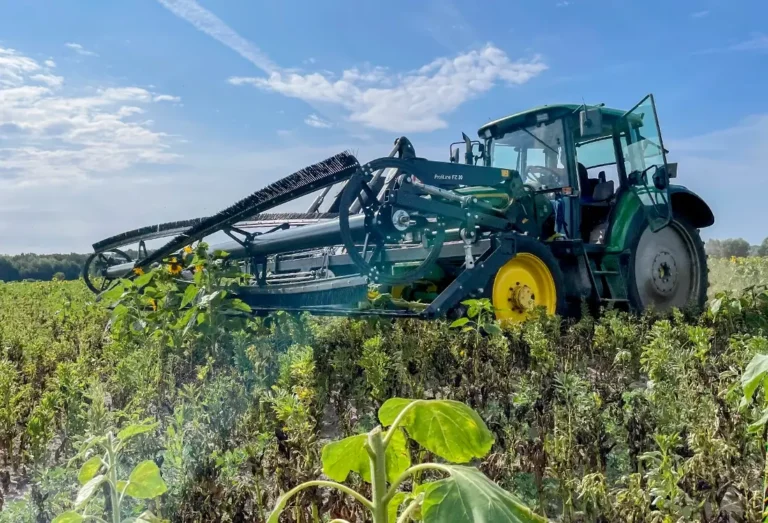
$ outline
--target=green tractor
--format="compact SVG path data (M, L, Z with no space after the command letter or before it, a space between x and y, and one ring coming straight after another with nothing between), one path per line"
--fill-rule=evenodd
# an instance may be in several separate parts
M558 262L545 255L539 264L546 266L543 289L554 285L554 295L566 297L566 305L578 297L603 305L623 305L637 311L651 307L659 310L705 303L708 284L707 260L699 229L713 225L714 217L710 208L700 197L685 187L669 183L676 175L677 165L668 163L661 135L653 96L649 95L628 112L597 106L553 105L536 108L488 123L479 129L486 165L514 169L540 194L551 194L555 213L555 235L545 242ZM504 288L518 283L501 272L497 277L492 298L498 308L504 303ZM545 301L549 311L560 310L558 302Z
M551 314L577 315L585 302L595 309L606 306L636 310L704 305L708 286L706 257L698 229L714 224L713 212L701 198L683 186L671 184L677 165L668 163L651 94L628 112L597 106L548 104L482 125L475 141L463 134L463 141L451 144L449 163L418 158L409 140L399 137L390 155L361 165L346 152L282 179L213 216L145 227L97 242L84 272L88 284L98 293L115 280L167 262L187 245L222 230L233 240L217 246L252 274L252 281L236 291L257 313L281 310L333 314L431 318L459 315L467 298L490 298L499 318L520 322L539 307ZM263 212L310 193L318 194L306 212L276 214ZM144 241L169 236L175 237L151 252ZM132 259L119 247L138 242L139 257ZM328 197L332 187L341 187L335 197ZM93 275L101 276L101 288L94 283Z

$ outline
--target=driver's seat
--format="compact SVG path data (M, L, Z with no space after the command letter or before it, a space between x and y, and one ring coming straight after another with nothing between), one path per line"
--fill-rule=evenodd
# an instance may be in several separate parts
M598 178L589 178L587 170L583 164L578 163L579 179L583 184L581 195L581 200L583 204L602 204L606 203L612 198L615 189L613 180L606 180L606 176L604 170L598 174Z

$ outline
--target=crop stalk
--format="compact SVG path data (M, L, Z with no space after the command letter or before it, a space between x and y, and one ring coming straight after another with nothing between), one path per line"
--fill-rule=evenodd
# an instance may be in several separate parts
M115 450L113 445L114 441L111 433L109 435L107 441L108 466L109 468L108 473L109 477L112 514L112 523L120 523L120 501L118 497L117 486L118 482L116 464Z
M763 494L763 500L761 518L762 523L768 522L768 425L765 425L763 432L764 460L764 471Z
M370 447L371 461L371 468L373 507L373 519L374 523L388 523L387 485L386 468L386 446L380 430L382 429L378 428L372 431L368 438L368 446Z

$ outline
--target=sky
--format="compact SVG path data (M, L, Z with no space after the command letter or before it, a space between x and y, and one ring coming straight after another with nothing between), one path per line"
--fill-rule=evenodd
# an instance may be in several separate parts
M161 222L208 215L286 175L343 150L354 150L362 162L388 154L396 137L409 136L419 156L447 162L449 144L466 132L473 137L483 123L530 107L550 103L601 103L626 110L653 92L670 161L678 161L678 181L703 197L714 210L716 225L702 231L704 237L743 237L756 244L768 235L768 200L763 191L768 173L768 4L765 0L629 1L623 0L491 0L477 4L447 0L353 2L349 0L260 2L241 0L133 0L129 2L0 0L0 253L88 252L92 243L122 231Z

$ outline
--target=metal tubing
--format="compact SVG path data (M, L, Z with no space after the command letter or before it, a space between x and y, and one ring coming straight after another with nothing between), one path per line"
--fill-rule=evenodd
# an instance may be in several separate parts
M491 212L498 213L498 210L491 205L484 201L480 200L473 196L467 195L468 196L461 195L451 190L445 189L424 183L412 176L407 178L407 180L416 187L428 194L434 196L441 197L450 201L454 201L464 206L469 203L475 206Z
M312 213L316 213L323 202L325 197L331 190L332 186L329 186L322 190L322 191L315 199L306 212L311 214Z
M463 196L458 194L453 191L426 184L412 176L406 178L406 181L412 184L425 193L434 196L441 197L450 201L454 201L463 205L470 201L471 196Z
M305 249L310 249L341 244L338 219L334 219L293 229L279 230L254 237L247 248L235 241L230 241L211 247L212 250L222 250L228 252L232 259L251 257L257 257ZM134 266L133 262L107 268L106 275L111 278L119 278L129 274ZM353 234L363 236L365 215L358 215L350 218L350 228Z

